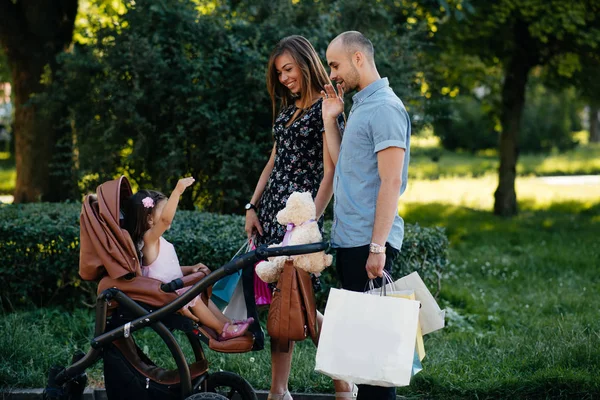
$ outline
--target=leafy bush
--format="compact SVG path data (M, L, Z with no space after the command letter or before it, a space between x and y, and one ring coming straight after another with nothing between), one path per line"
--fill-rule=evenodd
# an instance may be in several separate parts
M454 100L439 101L437 105L430 106L430 111L436 115L435 119L433 123L434 134L440 138L443 147L449 150L455 150L460 149L474 152L484 149L495 148L498 143L498 134L494 129L495 124L493 118L486 110L484 104L474 97L468 96L459 96Z
M78 275L79 249L79 220L80 204L43 204L0 205L0 280L2 287L0 298L4 309L13 309L25 306L63 305L72 308L82 302L90 303L95 297L95 283L82 282ZM188 265L201 261L214 269L228 262L245 241L243 216L222 215L193 211L179 211L170 230L165 234L165 238L175 245L181 264ZM429 285L434 293L438 290L441 273L446 265L448 240L441 228L423 228L416 225L407 225L402 251L394 267L394 276L398 277L416 270ZM322 278L324 289L338 285L333 268L328 268ZM327 290L317 293L319 304L323 306ZM330 224L326 224L326 230L329 231Z
M573 89L557 91L549 89L534 81L528 85L525 106L521 120L521 129L519 137L519 150L528 153L548 152L554 149L561 151L570 149L578 145L573 136L573 132L581 129L581 121L577 111L582 108ZM473 152L486 149L496 148L498 143L498 134L495 130L495 118L490 107L490 99L479 100L472 96L458 96L452 100L445 99L432 101L428 108L428 112L432 114L434 120L433 125L435 135L439 137L444 148L450 150L455 150L459 149Z
M575 90L552 91L542 85L533 83L528 86L526 97L526 103L521 121L521 131L519 143L519 148L525 152L548 152L554 149L562 151L574 148L578 144L573 136L573 132L581 129L580 117L576 114L578 105Z

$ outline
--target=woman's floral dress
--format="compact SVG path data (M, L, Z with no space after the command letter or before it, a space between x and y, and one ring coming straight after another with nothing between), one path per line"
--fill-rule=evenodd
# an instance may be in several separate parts
M276 216L279 211L284 208L288 197L295 191L311 193L314 199L317 193L324 174L323 161L323 136L324 128L322 118L322 99L319 99L299 116L290 126L286 126L298 108L293 104L286 107L281 110L274 123L273 132L276 145L276 152L274 166L258 206L258 217L263 229L263 236L258 235L255 242L256 246L271 242L278 243L282 241L285 234L286 227L277 223ZM323 217L319 221L319 226L322 231ZM343 116L339 122L343 130Z

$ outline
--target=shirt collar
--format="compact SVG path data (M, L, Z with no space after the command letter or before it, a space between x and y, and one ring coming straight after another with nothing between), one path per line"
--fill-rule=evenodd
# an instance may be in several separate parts
M388 78L384 77L386 78L381 78L375 81L370 84L365 88L354 95L352 99L354 104L361 103L367 99L370 96L380 89L387 87L389 87L389 83Z

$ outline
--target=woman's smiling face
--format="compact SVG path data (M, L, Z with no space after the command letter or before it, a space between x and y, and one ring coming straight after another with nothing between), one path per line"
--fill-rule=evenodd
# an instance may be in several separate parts
M275 66L279 81L283 85L291 91L291 93L296 94L300 93L302 86L302 82L303 78L302 73L298 65L287 51L275 59Z

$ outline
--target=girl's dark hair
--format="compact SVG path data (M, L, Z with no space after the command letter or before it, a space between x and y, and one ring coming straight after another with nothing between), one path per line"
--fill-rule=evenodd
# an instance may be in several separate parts
M129 233L138 253L138 257L141 264L141 256L140 245L143 241L143 236L149 228L148 222L148 218L154 211L157 204L161 201L167 199L165 195L157 191L149 190L140 190L129 198L126 202L124 210L125 218L124 217L125 228ZM141 200L147 197L151 198L155 206L146 208Z
M267 88L272 102L273 118L275 122L277 103L277 99L281 99L281 106L285 107L294 101L291 91L280 82L275 65L275 60L281 55L287 52L294 60L302 72L303 82L300 97L302 103L300 108L308 108L311 104L312 99L308 97L311 92L319 94L324 89L325 85L331 83L327 73L317 53L311 43L304 37L297 35L293 35L284 38L276 45L271 54L268 62L266 82L267 80Z

